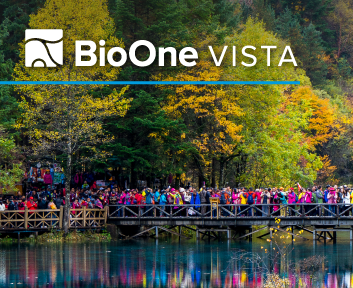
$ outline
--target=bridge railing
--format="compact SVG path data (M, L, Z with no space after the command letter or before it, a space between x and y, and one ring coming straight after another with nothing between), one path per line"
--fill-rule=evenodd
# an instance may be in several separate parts
M108 217L111 219L128 218L150 218L163 217L176 219L179 218L204 218L208 219L233 218L240 218L244 217L251 218L265 217L269 218L292 217L290 218L303 217L327 217L332 218L353 217L353 204L349 203L337 203L333 204L323 203L296 203L294 204L255 204L251 205L245 204L187 204L179 205L173 204L161 205L157 204L125 205L110 205Z
M6 210L0 212L0 232L3 230L35 230L55 228L61 229L63 220L64 210L62 206L60 209L28 210L26 206L26 210ZM104 226L107 222L108 210L108 206L104 209L86 209L85 207L81 209L70 209L70 215L69 228L99 228Z

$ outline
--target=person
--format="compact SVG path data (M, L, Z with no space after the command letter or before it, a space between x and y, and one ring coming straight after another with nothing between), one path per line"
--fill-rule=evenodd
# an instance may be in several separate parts
M82 189L85 190L89 189L90 186L89 185L86 180L85 182L84 180L84 184L82 185Z
M200 207L199 204L201 204L200 196L199 195L196 190L193 190L193 193L191 195L191 199L190 204L195 206L192 206L193 209L190 209L188 213L190 214L188 215L194 215L197 213L194 211L193 210L199 211Z
M15 204L13 199L11 197L10 202L7 209L8 210L12 211L15 210Z
M294 205L297 201L297 196L294 191L294 188L292 187L290 187L289 192L287 196L288 197L289 211L289 216L295 216L295 205Z
M0 201L0 211L5 211L6 208L4 203L2 202L4 201Z
M72 202L72 207L73 211L76 209L80 209L81 207L80 202L79 204L79 199L77 198L76 197L73 203Z
M26 204L25 202L26 200L25 196L22 196L22 198L19 203L18 206L18 210L25 210ZM19 212L22 214L25 214L21 212Z
M278 195L280 205L281 203L280 208L280 215L283 217L287 215L287 211L286 207L283 207L288 204L287 199L286 192L282 191L285 190L281 187L279 190Z
M246 205L247 203L248 193L247 193L245 188L243 188L240 193L241 204L240 208L241 212L240 212L242 217L247 216L247 212L246 210L243 214L242 212L246 209L248 205Z
M267 204L270 204L271 196L271 188L267 188L269 189L264 189L264 190L261 194L261 199L262 204L266 204L262 206L263 214L264 217L267 217L269 214L270 209L268 208L271 207Z
M318 186L315 192L315 194L317 201L318 204L323 204L324 202L324 194L322 190L322 186ZM317 211L321 216L322 214L322 208L323 210L322 206L320 206L318 211Z
M241 202L241 201L238 190L235 188L233 189L232 198L232 203L235 204L233 211L233 212L236 216L239 211L239 206L238 206Z
M39 203L38 205L38 209L43 210L47 209L48 208L48 204L45 198L41 198Z
M255 199L256 209L257 207L255 214L255 215L260 217L261 215L262 217L261 206L261 200L262 202L261 196L262 188L260 189L256 189L254 194L255 198L254 201Z
M167 203L166 191L163 189L161 192L160 197L159 204L161 208L162 211L160 211L161 213L160 212L160 217L164 217L165 214L164 210L165 212L165 206Z
M37 209L38 206L36 202L34 202L33 197L32 195L29 199L29 202L28 200L26 204L28 209L29 210L33 210Z
M44 180L44 184L47 186L48 185L52 185L53 180L51 175L48 170L47 172L46 170L43 180Z
M349 216L350 212L350 204L349 206L350 202L350 194L348 189L343 192L343 203L345 204L343 208L343 209L342 213L343 212L344 216Z
M335 205L337 202L337 197L338 197L336 193L336 191L334 187L330 187L330 188L329 192L327 196L329 205L329 211L332 212L330 215L331 216L335 216L332 213L335 213Z
M93 203L92 203L90 198L87 198L86 201L86 208L91 209L95 208L94 207Z
M207 193L205 189L201 188L199 195L200 193L200 200L202 205L201 206L201 214L203 217L206 213L206 203L207 205L206 197ZM223 204L225 204L224 202Z
M151 217L153 216L153 202L154 196L152 192L152 189L148 188L146 188L145 191L145 195L146 211L146 216Z
M112 214L115 210L116 212L117 207L114 206L117 205L118 197L118 195L116 194L116 190L114 189L113 189L109 196L109 213Z
M51 199L48 204L48 208L51 210L54 210L58 208L56 206L53 199ZM50 221L51 226L55 227L58 223L58 221ZM57 218L57 216L55 212L53 213L49 213L51 214L51 218L53 219Z
M100 200L99 201L99 197L96 197L95 203L94 204L95 208L102 209L103 209L103 206Z
M339 189L336 190L337 196L337 200L336 200L338 204L336 207L337 211L336 211L338 216L340 212L343 207L342 208L343 200L343 186L340 186ZM342 205L339 205L340 204Z
M60 209L61 205L62 207L64 202L64 197L57 197L55 200L55 202L57 209Z

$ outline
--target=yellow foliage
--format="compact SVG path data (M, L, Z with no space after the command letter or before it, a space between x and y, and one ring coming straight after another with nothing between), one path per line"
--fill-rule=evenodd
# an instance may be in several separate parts
M175 92L169 94L163 108L171 118L178 119L183 118L185 123L189 126L189 130L195 132L193 135L183 135L183 138L190 139L199 152L206 167L211 162L211 158L218 155L223 154L230 155L241 138L239 133L243 127L234 121L235 117L239 117L242 113L234 98L229 97L226 90L220 85L179 85L170 88ZM191 69L186 69L173 76L158 75L155 79L167 81L219 81L222 72L220 67L216 67L210 58L209 53L204 52L211 43L213 39L206 38L205 40L195 45L201 53L199 54L200 58L196 66Z
M103 131L102 118L113 115L124 115L128 107L129 101L121 98L127 87L123 88L120 92L116 91L107 96L92 93L92 89L98 88L98 85L21 85L16 87L17 91L23 96L20 105L24 112L21 118L17 124L17 128L26 128L34 148L49 151L54 148L70 155L82 147L92 146L92 153L97 152L93 145L111 140ZM72 1L48 0L45 4L44 8L40 9L36 15L31 15L29 25L30 29L64 29L64 62L62 66L51 68L26 68L24 62L24 42L20 46L21 61L16 65L14 73L14 80L19 81L92 81L96 80L103 81L116 79L120 69L107 66L103 67L96 65L92 67L75 67L74 62L75 39L89 39L97 42L102 39L106 40L106 47L115 46L123 47L123 42L114 37L114 24L108 13L106 0L76 0Z

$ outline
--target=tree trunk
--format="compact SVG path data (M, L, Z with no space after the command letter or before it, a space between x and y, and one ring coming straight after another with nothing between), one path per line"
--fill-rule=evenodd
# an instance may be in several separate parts
M214 156L212 159L212 164L211 179L211 187L214 188L215 188L216 184L215 176L216 172L216 160Z
M222 188L224 185L224 173L225 161L224 157L221 157L220 162L219 160L220 164L220 169L219 184L219 188Z
M70 137L68 140L68 148L67 155L68 153L67 160L66 174L65 193L65 202L63 220L63 226L65 235L69 232L70 216L70 185L71 181L72 165L72 142ZM69 131L70 129L70 123L69 125Z
M65 202L63 220L63 226L64 232L66 235L69 231L70 208L70 186L71 180L72 160L72 155L70 154L68 154L67 162L67 166L65 172L66 181L65 184Z

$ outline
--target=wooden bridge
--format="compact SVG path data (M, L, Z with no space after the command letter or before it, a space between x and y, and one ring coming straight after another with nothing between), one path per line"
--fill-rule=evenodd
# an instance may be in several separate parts
M26 206L25 210L8 210L0 212L0 232L24 232L45 230L52 229L62 229L62 225L64 212L63 205L58 209L32 210L28 210ZM70 229L88 229L104 227L107 222L108 211L108 207L105 209L86 209L85 207L81 209L70 209L70 218L69 225Z
M353 240L353 204L305 204L285 205L267 204L245 205L237 205L233 204L225 205L198 204L194 205L145 205L112 205L103 209L70 209L69 229L97 229L102 228L109 224L115 224L118 228L137 229L137 233L130 234L126 239L132 238L144 235L150 235L149 231L154 231L153 236L158 238L160 233L169 233L182 237L186 237L181 231L187 229L195 232L197 237L219 238L223 231L228 239L252 239L253 234L260 231L267 232L258 238L266 236L272 237L272 229L288 233L285 228L290 227L292 232L288 232L294 237L305 238L294 233L295 229L304 230L311 233L314 240L323 239L336 239L337 232L350 231L350 239ZM53 229L62 229L64 210L61 206L60 209L32 210L24 210L4 211L0 212L0 232L13 233L47 231ZM274 206L278 207L278 211L273 211ZM256 230L252 229L254 226L261 227ZM173 230L178 227L178 231Z
M174 205L118 205L110 206L110 212L108 216L108 222L117 225L118 227L135 226L144 227L144 230L127 238L131 238L147 234L146 232L154 229L153 237L158 237L158 231L167 232L184 237L180 232L181 228L191 229L195 232L197 237L219 237L220 233L225 232L228 239L233 238L239 239L244 238L251 238L254 233L267 230L266 234L259 236L259 238L266 236L272 237L272 229L276 229L280 231L288 233L284 228L291 227L292 232L296 229L303 230L312 234L314 240L323 239L336 239L337 232L350 231L350 240L353 240L353 204L345 204L341 203L337 204L300 203L293 205L264 204L246 205L233 204L221 205L202 204L178 206ZM252 226L259 226L262 228L253 231ZM175 227L179 227L179 233L170 229ZM294 233L290 233L294 237L305 238ZM274 206L278 207L278 211L273 211ZM196 229L191 227L196 225ZM200 212L204 209L204 213Z

